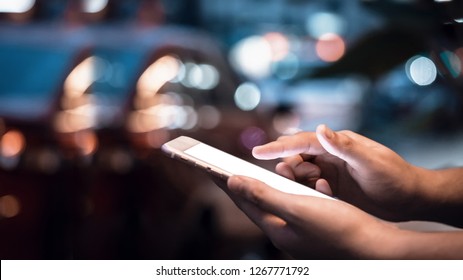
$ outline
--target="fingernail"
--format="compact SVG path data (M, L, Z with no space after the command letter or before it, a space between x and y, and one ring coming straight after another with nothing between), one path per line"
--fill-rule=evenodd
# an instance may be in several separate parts
M328 139L332 139L334 137L334 133L331 129L326 126L325 125L324 136Z
M252 151L252 155L255 157L257 157L255 156L259 154L259 152L260 146L257 146L253 147Z
M245 188L246 182L244 179L239 176L235 176L237 175L230 177L229 181L228 182L228 186L229 190L233 193L241 196L244 188Z
M233 176L229 178L228 183L229 188L234 189L239 186L243 184L243 179L238 176Z

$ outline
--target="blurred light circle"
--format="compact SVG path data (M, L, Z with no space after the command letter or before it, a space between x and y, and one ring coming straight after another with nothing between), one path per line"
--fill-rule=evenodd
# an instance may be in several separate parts
M83 130L85 131L80 131L74 134L74 142L76 146L80 149L81 154L85 156L89 156L95 153L98 147L99 143L98 138L95 132L88 130Z
M167 82L176 78L178 74L181 67L180 61L174 56L170 55L166 55L158 59L147 68L140 77L137 82L137 90L139 95L144 97L148 97L152 96L158 92Z
M288 38L283 34L278 32L271 32L264 35L264 39L270 44L270 48L272 53L272 59L273 61L277 61L281 60L286 57L287 54L289 53L290 45Z
M434 82L437 76L437 69L433 61L427 57L421 56L415 56L410 59L406 64L406 71L407 75L411 81L418 85L423 86L429 85Z
M181 115L185 117L184 121L182 122L181 127L183 129L188 130L192 129L196 127L198 123L198 115L194 108L190 106L182 106L179 111L179 115Z
M208 105L207 105L200 107L198 110L199 125L201 128L208 129L212 129L216 127L220 122L221 118L221 116L220 112L216 107Z
M326 62L334 62L340 59L344 55L346 47L345 43L342 37L336 34L332 33L328 33L321 36L316 44L316 53L320 59Z
M458 77L461 73L462 69L462 62L457 54L450 51L445 51L440 54L440 55L443 62L452 77L454 78Z
M318 12L308 17L306 21L306 29L308 33L315 38L319 38L325 34L332 33L339 34L343 34L345 25L345 21L338 15L333 13L325 12Z
M253 83L248 83L241 84L237 89L235 93L234 98L236 104L241 110L248 111L252 110L256 108L260 102L261 98L261 94L260 89Z
M107 6L108 2L108 0L83 0L83 11L87 13L97 13L101 11Z
M93 76L94 74L93 80L96 81L106 82L111 80L113 73L113 68L109 61L103 58L95 56L93 60L93 64L94 69L93 70Z
M200 83L203 78L203 75L201 70L199 66L195 63L191 62L188 62L184 64L185 69L185 73L184 77L181 81L182 84L187 87L192 88L196 87L197 84Z
M294 78L297 74L299 70L300 66L300 61L298 57L294 54L293 53L289 53L284 59L274 65L273 70L274 75L279 78L283 80L286 80Z
M230 55L231 64L233 65L236 70L250 78L259 79L267 77L270 73L273 56L272 53L272 48L268 41L261 36L251 36L237 43L232 49Z
M21 207L19 200L14 196L12 195L5 195L1 197L0 198L0 217L11 218L16 216L20 213Z
M25 13L32 9L35 4L36 0L4 0L0 1L0 12L5 13Z
M199 89L204 90L208 90L212 89L216 87L219 81L219 73L215 67L211 65L207 64L200 64L195 67L191 68L189 75L189 80L188 84Z
M0 139L0 155L6 157L13 157L18 156L24 151L26 144L26 140L24 136L20 131L16 130L11 130L7 132Z
M258 127L249 127L247 128L241 133L240 138L241 142L243 146L250 150L256 146L264 144L266 141L266 135L265 131Z
M293 112L280 112L275 115L273 119L273 126L274 128L278 133L286 135L293 134L300 131L299 127L301 123L300 117L296 114Z
M72 98L76 98L82 96L95 80L96 75L95 72L95 62L102 60L94 56L90 56L85 59L76 66L71 72L66 79L64 83L64 91L66 96Z
M186 67L185 65L180 59L176 58L176 59L178 66L177 74L174 78L170 80L170 82L175 83L181 82L181 81L185 79L186 75Z
M61 161L58 154L54 151L48 148L47 149L43 149L37 152L37 165L40 170L46 173L51 174L55 172L59 169L60 165L60 161Z
M122 174L127 172L131 169L133 165L133 161L129 153L125 151L118 149L112 151L109 156L109 164L112 170Z

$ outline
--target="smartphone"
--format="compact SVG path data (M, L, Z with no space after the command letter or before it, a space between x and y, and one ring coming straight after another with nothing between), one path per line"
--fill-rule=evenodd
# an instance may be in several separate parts
M162 150L171 157L200 168L215 176L225 180L234 175L242 175L254 178L261 181L274 188L283 192L294 194L313 196L330 199L335 199L329 196L270 171L266 169L220 150L192 138L184 136L181 136L162 145Z

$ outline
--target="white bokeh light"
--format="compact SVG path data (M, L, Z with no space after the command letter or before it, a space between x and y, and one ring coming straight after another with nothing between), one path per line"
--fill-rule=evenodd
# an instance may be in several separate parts
M433 61L427 57L421 56L415 56L408 61L406 65L406 71L408 76L410 80L416 84L421 86L425 86L429 85L435 81L437 76L437 69Z
M194 67L190 69L189 76L189 82L188 84L199 89L204 90L209 90L215 88L219 82L220 76L218 70L214 66L207 64L201 64Z
M323 35L328 33L343 34L346 22L338 15L333 13L325 12L319 12L314 14L307 18L306 23L306 29L309 34L315 38L319 38Z
M84 0L83 3L83 8L84 12L89 13L97 13L103 10L108 4L108 0Z
M30 10L34 5L36 1L34 0L0 0L0 12L9 13L24 13Z
M235 93L234 98L236 104L241 110L248 111L255 109L259 104L261 99L261 94L260 90L255 84L251 83L247 83L241 84L237 89Z
M230 60L235 69L250 78L258 79L267 77L271 72L271 66L273 59L272 48L268 41L264 38L260 36L251 36L237 43L233 48L230 54Z

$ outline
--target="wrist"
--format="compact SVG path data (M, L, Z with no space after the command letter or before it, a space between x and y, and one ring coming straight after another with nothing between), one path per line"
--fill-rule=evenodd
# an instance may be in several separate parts
M370 223L366 223L361 228L361 234L357 234L357 239L351 243L352 255L354 258L365 259L394 259L398 258L400 250L400 229L395 224L374 218L374 220Z
M435 192L437 190L431 186L434 185L435 176L432 170L427 169L416 166L412 166L412 171L413 177L411 185L411 192L409 198L409 205L408 205L410 217L408 218L411 220L425 220L429 218L429 214L433 212L436 206L436 202L439 198L438 199L439 194Z
M459 168L436 170L432 170L416 167L414 167L416 171L416 179L414 185L414 197L411 201L410 206L411 212L410 219L434 221L459 226L463 226L463 221L460 214L463 209L463 169Z

